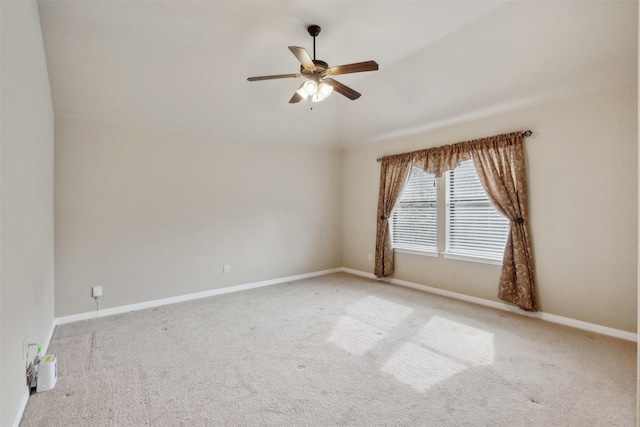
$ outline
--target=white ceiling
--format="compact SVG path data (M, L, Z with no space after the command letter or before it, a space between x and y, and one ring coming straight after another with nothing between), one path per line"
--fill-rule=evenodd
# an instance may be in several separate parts
M39 1L39 8L55 113L59 115L205 133L227 140L304 145L349 145L432 128L506 110L510 108L552 100L637 79L638 4L634 1L342 1ZM317 39L317 58L336 65L376 59L381 69L375 72L337 76L338 80L363 94L354 102L336 93L320 104L287 104L302 80L290 79L248 82L248 76L297 73L300 65L286 46L303 46L312 56L312 39L305 28L312 23L323 27Z

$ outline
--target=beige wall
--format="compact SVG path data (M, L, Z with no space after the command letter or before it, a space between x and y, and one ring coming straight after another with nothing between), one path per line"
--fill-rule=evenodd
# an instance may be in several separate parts
M1 25L1 116L0 181L0 251L1 255L0 268L0 426L11 426L26 389L26 361L23 357L23 338L28 335L30 340L44 345L52 325L54 314L53 193L53 114L37 6L35 2L29 1L14 2L2 1L0 5Z
M333 268L341 266L341 177L340 152L335 150L253 144L218 140L214 137L174 131L140 128L57 117L55 138L55 198L56 316L62 316L91 311L97 308L90 292L92 286L103 285L102 307L106 308ZM230 264L230 274L223 274L223 264Z
M379 164L374 160L379 156L446 144L522 129L531 129L535 134L525 142L528 165L531 229L534 251L540 311L632 332L637 331L637 211L638 207L637 152L637 88L635 82L629 84L482 120L448 127L417 135L346 149L343 160L343 266L373 273L373 263L366 258L375 251L375 228L379 173ZM495 301L500 267L491 265L397 253L395 278Z

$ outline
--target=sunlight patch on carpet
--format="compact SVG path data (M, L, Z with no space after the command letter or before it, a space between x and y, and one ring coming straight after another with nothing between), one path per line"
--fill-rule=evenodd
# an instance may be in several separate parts
M456 362L445 356L440 355L413 343L406 343L402 348L395 353L387 363L383 366L382 371L392 375L397 379L421 392L425 392L439 382L444 380L465 370L466 366Z
M411 386L418 391L425 392L436 384L473 366L488 365L493 364L494 356L494 334L467 325L438 316L434 316L415 336L412 340L401 347L388 361L383 367L382 371L392 375L400 381Z
M329 338L329 341L339 346L348 352L356 355L361 356L376 346L378 342L385 338L387 334L381 331L377 328L355 319L343 315L338 321L332 333Z
M350 353L361 356L372 349L387 336L389 332L413 312L411 308L376 297L368 296L358 301L346 308L348 314L339 318L328 340Z
M446 319L435 315L417 335L413 340L455 360L474 365L489 365L493 364L494 358L494 334L457 322Z
M388 330L396 326L406 318L410 314L414 311L413 309L384 299L372 296L368 296L360 300L346 308L347 313L352 317L356 318L371 325Z

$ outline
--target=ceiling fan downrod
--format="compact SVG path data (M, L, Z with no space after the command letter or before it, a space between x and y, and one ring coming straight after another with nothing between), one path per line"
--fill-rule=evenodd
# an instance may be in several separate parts
M308 32L313 38L313 59L315 62L316 58L316 38L319 34L321 30L321 27L317 25L312 25L308 27Z

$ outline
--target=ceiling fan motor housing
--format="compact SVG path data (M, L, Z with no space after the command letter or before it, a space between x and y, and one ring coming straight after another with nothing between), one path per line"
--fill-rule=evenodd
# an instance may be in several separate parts
M300 66L300 70L301 74L306 75L304 76L311 74L324 74L329 67L327 63L325 61L317 60L312 60L316 68L312 71L307 69L302 65Z

